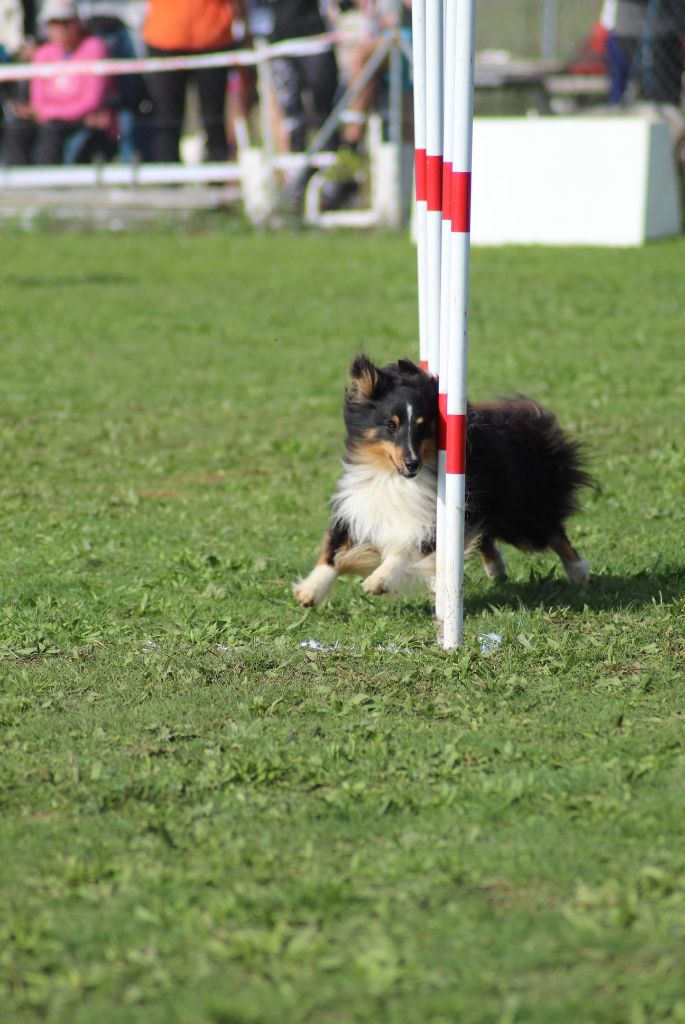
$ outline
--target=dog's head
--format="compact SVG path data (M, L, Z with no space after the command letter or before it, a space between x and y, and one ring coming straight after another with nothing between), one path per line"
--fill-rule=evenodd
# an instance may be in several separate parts
M345 396L344 415L347 432L346 445L351 461L372 464L380 470L396 471L405 478L414 478L424 464L435 465L437 449L437 386L434 380L408 359L379 368L363 353L352 362L349 373L350 380Z

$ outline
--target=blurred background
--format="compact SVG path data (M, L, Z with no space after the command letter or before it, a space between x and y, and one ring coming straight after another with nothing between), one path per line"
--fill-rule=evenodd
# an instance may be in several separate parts
M148 205L210 205L244 202L251 220L264 220L277 208L316 219L321 212L377 208L369 223L398 221L406 211L413 129L411 74L411 3L407 0L57 0L0 0L0 174L4 188L0 211L49 200L45 190L60 188L60 199L69 206L66 190L99 185L145 185ZM682 80L685 49L685 0L478 0L475 81L476 116L637 114L666 120L679 167L685 147ZM65 63L107 57L139 61L132 73L67 74ZM390 161L398 166L395 205L373 195L373 173L393 177ZM181 62L174 70L158 73L148 59ZM42 62L55 68L51 76L36 72ZM382 154L383 144L393 144L395 152Z

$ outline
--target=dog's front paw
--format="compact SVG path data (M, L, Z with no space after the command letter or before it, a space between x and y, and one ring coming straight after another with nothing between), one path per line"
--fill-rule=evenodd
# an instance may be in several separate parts
M366 578L362 584L363 591L368 595L381 595L388 592L388 582L386 576L376 571Z
M303 607L313 607L317 602L317 596L315 590L307 585L306 581L302 581L294 584L292 588L293 594L297 602Z
M302 607L310 607L320 604L328 594L336 578L337 574L333 568L326 564L318 564L306 579L299 581L293 585L293 593L295 598Z

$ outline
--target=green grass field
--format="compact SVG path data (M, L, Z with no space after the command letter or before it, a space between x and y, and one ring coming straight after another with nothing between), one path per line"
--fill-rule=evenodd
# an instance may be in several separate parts
M629 251L516 249L474 252L472 272L471 397L523 390L555 408L565 426L589 442L602 493L590 494L570 533L598 579L582 594L568 587L554 559L509 553L510 581L493 588L475 562L467 569L465 646L453 655L436 650L427 598L366 599L357 581L341 580L328 607L304 612L293 603L289 583L314 560L342 450L341 400L347 364L361 345L381 361L416 353L415 253L404 236L258 235L231 228L206 233L90 234L2 232L5 256L0 367L0 720L2 727L0 850L0 1021L82 1024L453 1024L650 1024L685 1021L684 352L685 240ZM500 633L502 645L483 655L479 636ZM300 646L312 640L336 649L327 653Z

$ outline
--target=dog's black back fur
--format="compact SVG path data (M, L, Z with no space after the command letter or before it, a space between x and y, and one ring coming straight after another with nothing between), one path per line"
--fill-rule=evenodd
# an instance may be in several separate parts
M577 489L592 484L592 479L583 467L582 444L566 437L553 414L530 399L517 397L491 404L469 405L467 416L467 454L466 465L467 517L470 529L480 532L483 538L499 539L525 549L544 550L554 536L564 535L563 522L578 509Z

